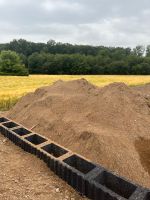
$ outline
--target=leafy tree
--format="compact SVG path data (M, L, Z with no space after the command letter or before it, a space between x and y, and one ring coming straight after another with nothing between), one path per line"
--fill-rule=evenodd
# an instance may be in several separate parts
M141 45L136 46L133 50L133 54L140 57L144 55L145 49L145 47Z
M150 45L148 45L146 49L146 56L149 57L150 57Z
M0 73L3 74L22 75L28 75L28 71L22 63L20 58L18 54L15 52L8 50L10 51L2 51L0 54Z
M47 71L45 67L44 69L44 64L47 60L47 54L45 53L40 53L42 54L38 53L34 53L29 57L28 61L29 67L29 72L35 74L41 74L39 73L43 74L47 73Z
M116 61L112 63L111 62L110 69L110 74L117 74L121 75L125 74L129 74L129 69L127 63L123 61Z

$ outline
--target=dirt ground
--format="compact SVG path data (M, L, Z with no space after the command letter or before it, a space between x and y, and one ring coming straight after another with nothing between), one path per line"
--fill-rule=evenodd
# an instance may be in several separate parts
M0 134L0 200L82 200L87 198L83 198L79 195L68 185L56 176L47 167L42 161L38 159L34 156L25 152L5 138Z
M150 188L150 164L149 160L150 154L150 84L136 87L129 87L123 83L114 83L101 88L95 86L83 79L67 82L61 81L57 81L54 85L37 89L34 93L30 93L24 97L5 115L11 119L22 124L26 127L44 135L49 138L74 151L128 179L141 185ZM2 199L36 199L83 199L67 185L59 179L52 173L48 169L43 163L31 155L27 154L8 142L3 144L3 138L1 138L0 154L1 158L0 165L0 183L1 181L0 192Z
M34 131L42 134L68 148L109 169L145 187L150 187L150 175L149 164L145 162L145 158L149 153L149 148L144 148L143 141L150 142L150 100L149 96L150 90L150 83L144 86L131 88L123 83L114 83L101 88L93 85L83 78L78 80L65 82L60 80L50 86L37 89L34 93L30 93L21 99L7 114L8 117L22 124L26 127Z

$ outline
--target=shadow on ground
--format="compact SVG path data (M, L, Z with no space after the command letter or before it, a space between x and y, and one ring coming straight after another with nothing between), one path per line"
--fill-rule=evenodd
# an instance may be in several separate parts
M137 150L140 157L141 163L143 167L149 174L150 176L150 139L147 139L142 138L138 139L135 143L136 150Z

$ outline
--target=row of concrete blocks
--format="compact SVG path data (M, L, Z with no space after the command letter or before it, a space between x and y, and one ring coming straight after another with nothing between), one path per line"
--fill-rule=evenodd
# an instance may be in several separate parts
M14 143L20 147L25 151L33 154L44 161L51 170L71 186L82 195L86 196L90 199L99 200L150 200L150 190L142 187L131 182L102 167L75 153L67 149L45 137L39 134L33 132L27 129L21 125L5 117L0 117L0 133L11 140Z

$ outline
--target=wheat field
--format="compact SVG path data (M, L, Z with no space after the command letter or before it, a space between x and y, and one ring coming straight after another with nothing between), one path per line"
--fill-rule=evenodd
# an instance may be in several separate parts
M0 109L1 111L10 109L18 100L19 98L23 96L29 92L33 92L36 89L40 87L50 85L54 82L60 79L65 81L78 79L80 78L84 78L86 79L93 84L94 84L98 86L102 86L115 82L123 82L131 86L136 85L142 85L148 83L150 83L150 76L130 76L104 75L79 75L75 76L71 75L31 75L28 77L6 76L0 76Z

